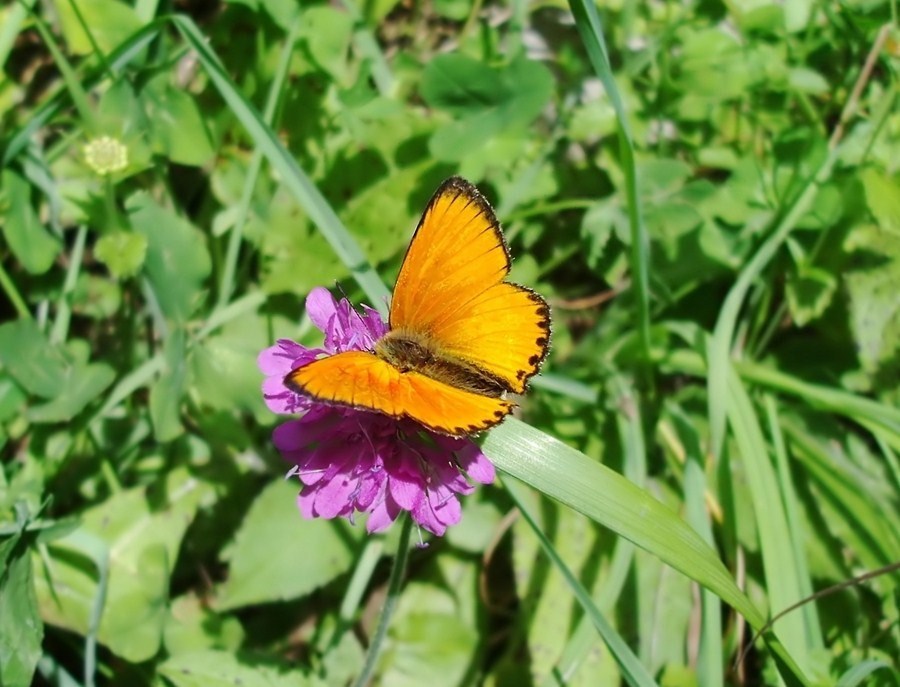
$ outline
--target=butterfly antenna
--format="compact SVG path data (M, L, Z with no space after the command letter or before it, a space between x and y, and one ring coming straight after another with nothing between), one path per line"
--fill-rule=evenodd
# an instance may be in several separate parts
M340 282L335 281L335 288L338 290L342 297L344 299L350 304L351 302L346 292L343 288ZM356 307L351 304L350 307L351 311L355 314L361 324L365 327L366 323L362 316L356 308Z

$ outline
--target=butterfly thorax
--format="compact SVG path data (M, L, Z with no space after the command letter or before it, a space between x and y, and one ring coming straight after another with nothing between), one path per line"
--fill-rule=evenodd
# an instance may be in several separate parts
M470 362L442 352L438 343L425 334L398 329L390 331L375 344L375 354L402 373L415 372L454 387L463 389L486 396L499 397L508 390L507 385L500 379Z

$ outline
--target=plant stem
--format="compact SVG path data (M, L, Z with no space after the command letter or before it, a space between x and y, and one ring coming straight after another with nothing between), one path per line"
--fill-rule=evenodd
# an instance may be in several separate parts
M403 521L398 548L390 578L387 594L378 625L372 639L362 671L355 682L353 687L366 687L370 681L378 658L381 652L389 623L398 600L402 583L404 576L412 527L412 520L411 516L406 516Z

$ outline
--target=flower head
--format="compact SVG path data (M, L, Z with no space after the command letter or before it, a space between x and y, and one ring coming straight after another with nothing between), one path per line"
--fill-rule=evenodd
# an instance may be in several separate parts
M310 293L305 304L311 320L325 335L323 347L311 349L284 338L261 353L257 362L266 376L262 391L268 407L276 413L303 413L300 417L277 427L273 435L274 442L285 458L295 465L288 474L298 476L303 485L297 502L304 517L351 517L357 512L368 513L367 530L373 532L384 530L404 511L409 511L416 524L439 536L462 517L458 495L470 494L475 488L465 477L486 484L494 480L494 467L473 441L432 433L410 420L399 420L374 412L334 406L296 394L284 385L284 378L289 372L322 356L349 350L371 350L388 329L376 311L364 307L361 313L354 310L346 299L337 302L326 289L318 288Z
M124 170L128 163L128 150L125 144L117 139L107 136L102 136L90 140L82 149L86 163L97 174L104 176Z

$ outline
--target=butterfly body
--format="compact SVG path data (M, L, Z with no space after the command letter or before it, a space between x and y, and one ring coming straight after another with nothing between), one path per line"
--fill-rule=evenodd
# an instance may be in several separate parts
M414 371L430 378L473 393L497 397L510 390L502 380L473 364L443 353L438 342L432 340L425 334L400 330L390 330L375 346L375 354L403 373Z
M550 314L546 301L530 289L504 281L510 270L510 255L492 208L472 184L458 177L451 177L438 188L425 210L405 256L393 293L388 331L370 351L346 351L311 362L288 373L284 383L293 391L321 401L413 420L433 431L454 436L476 433L500 422L516 405L505 398L508 393L524 393L529 379L538 372L549 348Z

